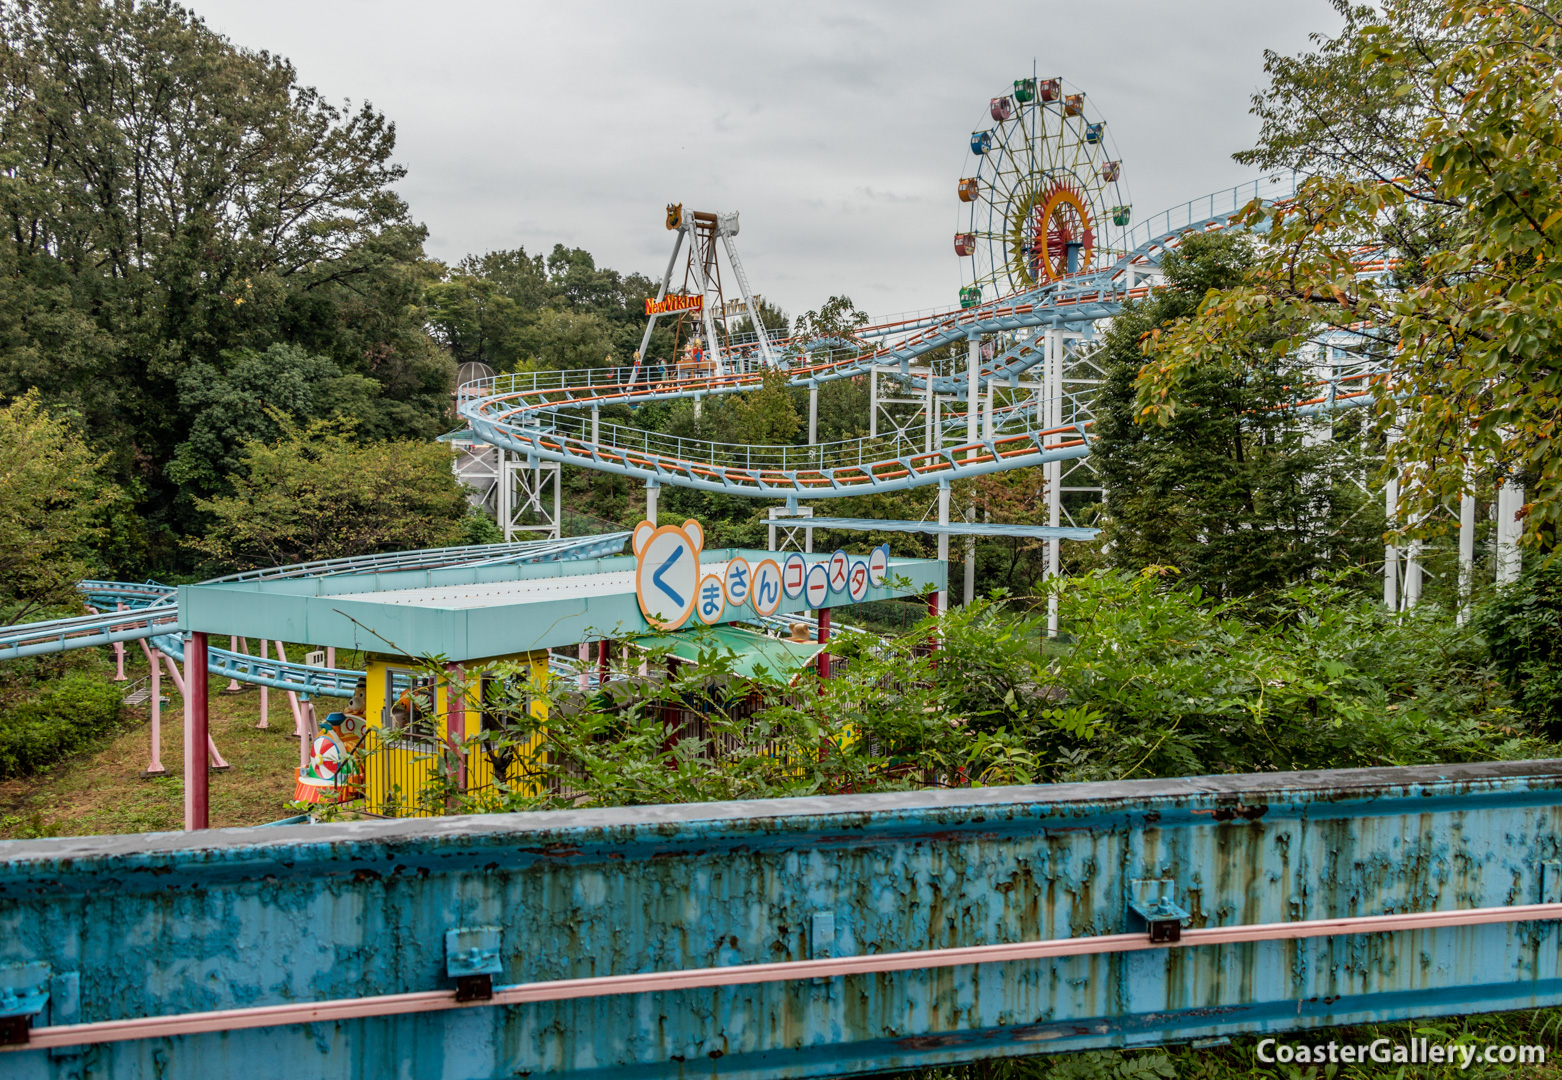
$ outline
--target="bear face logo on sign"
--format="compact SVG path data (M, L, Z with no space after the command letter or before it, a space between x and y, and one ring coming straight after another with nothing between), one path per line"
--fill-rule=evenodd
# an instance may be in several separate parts
M657 526L642 520L632 532L632 547L636 555L635 588L640 608L648 623L661 630L677 630L695 613L700 572L699 560L703 545L703 531L698 522L691 519L679 526Z

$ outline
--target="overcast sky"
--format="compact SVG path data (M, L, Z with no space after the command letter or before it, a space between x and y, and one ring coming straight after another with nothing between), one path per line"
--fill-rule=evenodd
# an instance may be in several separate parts
M1308 33L1337 25L1326 0L1077 0L1073 2L671 3L521 3L496 0L188 0L196 12L239 45L281 53L295 62L301 80L335 99L368 100L396 123L405 198L429 230L428 251L442 260L518 245L545 254L557 242L588 249L601 265L659 275L672 243L662 224L665 204L742 213L738 244L752 287L794 315L843 292L875 316L954 302L961 269L951 245L970 131L986 125L986 101L1032 71L1063 77L1088 93L1092 112L1107 119L1138 218L1252 177L1229 158L1257 132L1248 99L1263 83L1263 49L1293 53L1306 47Z

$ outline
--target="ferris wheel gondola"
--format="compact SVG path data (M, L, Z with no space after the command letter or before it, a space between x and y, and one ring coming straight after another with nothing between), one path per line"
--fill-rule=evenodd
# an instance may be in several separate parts
M1102 264L1122 247L1132 210L1120 162L1104 119L1092 118L1084 92L1067 92L1061 78L1016 80L1010 92L990 99L984 124L970 136L971 163L956 187L962 205L953 247L965 265L961 304L969 307L991 298L1032 289Z

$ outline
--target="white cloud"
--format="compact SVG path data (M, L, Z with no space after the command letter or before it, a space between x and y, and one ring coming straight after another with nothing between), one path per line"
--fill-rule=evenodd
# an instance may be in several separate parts
M1251 144L1258 125L1247 112L1249 97L1263 84L1262 49L1296 52L1308 34L1337 24L1325 0L1289 5L1251 0L1072 2L676 3L524 3L478 0L433 5L409 0L194 0L195 11L238 44L288 56L306 82L337 99L369 100L397 124L406 199L430 229L429 252L443 259L518 245L546 253L556 241L589 249L605 266L656 274L665 263L670 241L661 224L665 203L742 212L741 254L754 287L795 314L841 292L880 314L953 302L961 270L950 246L969 132L983 120L987 100L1020 76L1059 74L1089 93L1092 110L1107 118L1139 215L1250 179L1229 155Z

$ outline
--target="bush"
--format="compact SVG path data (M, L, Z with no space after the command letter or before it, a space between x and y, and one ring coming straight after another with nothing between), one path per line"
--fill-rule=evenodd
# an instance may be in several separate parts
M1562 734L1562 564L1551 564L1527 571L1520 581L1502 590L1477 612L1472 624L1485 640L1492 665L1511 694L1515 708L1530 723L1553 737Z
M122 696L119 688L88 672L72 672L32 699L17 704L0 713L0 779L37 772L89 747L98 738L115 727L121 715Z

